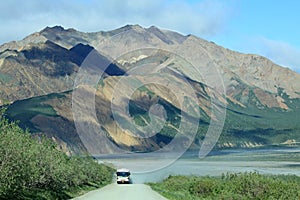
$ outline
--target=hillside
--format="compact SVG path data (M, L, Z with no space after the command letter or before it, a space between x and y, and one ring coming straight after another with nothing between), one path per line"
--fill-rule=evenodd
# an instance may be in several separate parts
M94 100L87 98L95 96L95 103L96 116L84 119L89 126L95 126L100 134L104 134L111 143L122 149L141 152L157 150L169 144L177 135L186 134L183 125L193 130L195 124L199 125L192 140L183 141L182 145L188 146L192 143L192 148L199 148L203 142L211 123L215 123L222 128L222 134L217 144L218 148L231 147L251 147L265 145L276 145L289 141L300 141L298 115L300 107L300 75L286 68L280 67L262 56L235 52L191 35L184 36L168 30L161 30L156 27L143 28L138 25L129 25L109 32L84 33L73 29L65 29L61 27L48 27L19 41L0 45L0 104L9 103L7 114L12 120L20 120L20 126L29 129L37 134L45 134L57 141L63 149L78 153L86 150L86 146L82 143L82 133L78 134L77 115L74 111L74 104L82 108ZM130 126L132 122L145 129L153 124L160 129L146 137L139 137L140 131ZM91 67L85 72L88 77L79 76L86 66ZM102 148L107 153L114 150L109 145ZM81 91L85 96L76 99L76 91ZM88 110L80 111L82 115L89 115ZM128 113L122 113L128 102ZM94 141L98 145L107 145L100 141ZM152 106L159 104L165 108L163 112L160 107ZM153 111L152 116L147 112L149 109ZM125 123L120 126L118 119Z

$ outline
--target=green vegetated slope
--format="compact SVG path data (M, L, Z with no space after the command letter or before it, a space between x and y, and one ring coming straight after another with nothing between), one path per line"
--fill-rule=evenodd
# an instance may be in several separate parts
M253 105L249 104L248 107L242 107L229 101L226 111L226 117L224 127L216 148L251 147L277 145L297 145L288 143L282 144L287 141L299 141L300 137L299 130L300 118L297 117L299 113L300 101L295 98L290 110L285 110L277 108L272 108L264 107L260 109ZM54 94L17 101L9 106L8 105L7 114L10 119L14 121L19 120L21 128L27 128L34 133L44 133L50 137L54 137L58 140L66 144L69 149L74 152L79 152L84 151L84 147L80 141L73 120L61 115L62 113L72 117L71 100L72 91L63 93ZM163 98L144 85L138 92L138 97L133 97L129 104L129 112L135 123L140 126L144 126L148 124L150 119L148 115L149 108L153 102L158 103L165 108L167 116L167 122L155 138L149 138L162 145L167 144L177 134L181 121L181 110L173 104ZM201 115L198 131L194 143L193 147L199 146L204 138L210 123L210 118L200 107ZM103 106L96 104L96 110L100 112L96 113L100 116L108 118L109 113L101 113ZM154 150L146 145L138 150ZM102 125L108 130L107 126L115 122L111 119L111 123L103 123ZM58 123L63 124L63 128L58 129ZM143 100L144 96L151 100L148 102ZM50 118L55 120L49 120L45 123L40 122ZM62 104L65 107L61 110ZM160 99L155 101L150 99Z
M187 200L206 199L230 199L234 200L249 199L300 199L300 177L289 175L263 175L253 172L249 172L247 173L230 173L222 175L222 177L208 177L186 176L171 176L159 183L148 183L152 188L170 200L178 200L183 199Z
M295 99L291 100L286 96L282 95L289 108L288 110L277 108L271 108L261 105L259 109L256 105L259 101L253 97L253 103L249 103L245 108L232 103L227 106L227 114L223 131L219 143L221 147L227 147L224 144L232 143L233 146L242 147L249 147L257 145L282 145L287 143L292 140L299 141L300 137L300 120L299 116L300 108L300 99Z
M45 101L47 101L54 98L59 98L64 96L63 92L62 94L51 94L43 96L32 98L27 99L14 102L13 106L9 106L7 112L6 112L9 118L15 121L19 121L22 128L25 129L30 129L31 132L35 132L39 131L32 123L30 120L37 115L53 116L53 117L57 116L57 115L54 109L49 105L45 104ZM27 123L22 123L25 122Z
M76 132L74 122L60 115L55 109L56 108L49 103L51 101L55 101L57 106L65 107L65 110L61 111L67 113L72 114L69 110L71 109L70 106L65 106L61 103L66 99L68 94L70 94L70 91L59 93L54 93L42 96L17 101L10 105L6 106L6 114L7 118L11 121L17 121L19 126L24 130L28 129L31 134L45 135L46 137L51 138L57 143L64 152L71 153L81 154L86 152L85 148Z
M1 111L0 116L0 179L0 199L69 199L85 191L101 187L111 182L113 169L104 165L99 164L89 156L79 157L70 157L57 149L57 145L45 137L33 137L27 132L22 130L16 123L7 121L3 115L3 111Z

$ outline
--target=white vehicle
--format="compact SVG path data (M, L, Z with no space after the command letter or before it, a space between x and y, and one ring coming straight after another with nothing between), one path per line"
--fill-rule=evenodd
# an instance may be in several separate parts
M127 169L121 168L123 169L118 169L116 173L117 177L117 182L118 184L125 183L129 184L132 183L130 175L130 171Z

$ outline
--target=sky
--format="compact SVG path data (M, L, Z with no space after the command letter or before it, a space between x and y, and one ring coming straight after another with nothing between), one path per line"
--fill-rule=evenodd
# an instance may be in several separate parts
M211 41L226 48L244 53L252 53L262 55L270 59L278 64L291 69L300 73L300 28L299 24L300 14L300 1L296 0L185 0L74 0L54 0L50 1L30 0L9 0L11 1L0 1L0 22L1 26L0 35L0 44L15 40L19 40L34 32L39 31L48 26L60 25L66 28L74 28L80 31L89 32L112 30L128 24L138 24L144 27L148 27L154 25L160 28L176 31L185 35L192 34L204 39Z

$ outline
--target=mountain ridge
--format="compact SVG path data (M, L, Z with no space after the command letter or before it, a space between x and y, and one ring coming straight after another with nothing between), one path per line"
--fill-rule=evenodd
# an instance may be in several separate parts
M65 29L61 26L47 27L39 32L34 33L20 41L7 43L0 46L0 64L3 65L6 57L13 56L25 49L29 49L36 45L41 45L49 41L70 50L75 46L81 44L99 47L97 43L100 38L106 37L102 35L119 35L122 37L128 37L121 34L128 31L132 34L136 34L135 32L146 34L143 40L152 45L142 44L146 42L138 42L139 45L152 48L159 44L162 48L166 48L165 44L169 46L174 46L176 42L169 39L165 33L167 32L171 35L176 35L181 37L181 44L186 43L187 48L191 48L191 52L196 48L201 48L207 52L211 52L213 60L217 65L222 74L224 83L227 90L230 91L239 81L245 84L260 88L273 94L277 93L279 89L284 89L286 94L293 98L299 98L300 84L296 83L300 76L299 74L287 68L282 68L265 58L261 56L253 54L242 54L227 49L196 37L192 35L184 36L172 31L161 30L154 26L148 28L144 28L138 25L128 25L112 31L89 33L80 32L73 29ZM124 51L124 48L131 49L133 41L127 40L124 47L124 42L115 38L116 42L109 41L106 43L118 46L116 54L115 49L108 51L106 45L99 46L104 48L102 52L107 55L120 54L119 51ZM282 105L285 103L279 100L278 104ZM151 40L151 38L157 38L158 40ZM132 35L127 38L134 38ZM199 44L197 47L193 43ZM187 51L186 47L183 51ZM183 52L178 52L179 55ZM12 54L8 56L5 54Z
M154 67L147 69L156 74L165 73L165 78L178 82L185 80L191 85L198 99L198 105L204 118L201 122L194 145L201 145L210 120L218 120L211 110L212 99L216 99L226 107L228 113L225 122L224 132L219 143L219 147L234 146L246 146L250 144L264 145L278 143L283 143L288 140L298 140L296 133L300 128L292 122L298 123L297 119L292 119L299 110L300 88L300 75L292 70L280 67L268 59L254 54L244 54L230 50L192 35L184 35L168 30L162 30L154 26L144 28L138 25L128 25L111 31L102 31L90 33L81 32L74 29L65 29L61 26L47 27L40 31L32 34L20 41L7 43L0 46L0 104L12 103L8 106L8 114L12 120L20 120L22 127L31 129L36 133L42 133L54 138L73 152L79 152L85 149L76 135L76 130L71 113L71 103L72 96L67 91L71 92L74 88L76 77L89 53L98 50L98 58L105 59L104 63L110 63L104 74L103 80L97 85L96 97L100 99L96 101L97 114L101 120L100 127L110 136L110 140L126 149L132 149L136 151L151 151L167 145L178 131L178 121L181 117L179 104L172 95L173 91L150 84L137 90L130 105L131 113L136 123L143 125L149 123L146 111L152 103L163 103L171 117L158 136L143 140L125 136L125 132L118 128L108 109L114 87L120 78L129 80L133 77L142 83L146 76L146 68L142 68L138 71L133 71L146 64ZM290 122L284 120L285 124L272 115L276 115L287 118ZM28 117L23 117L27 112L34 112ZM270 134L274 134L275 139L270 138ZM69 132L64 131L62 123ZM31 109L19 108L24 106ZM263 135L264 130L268 135ZM86 88L88 94L90 89Z

